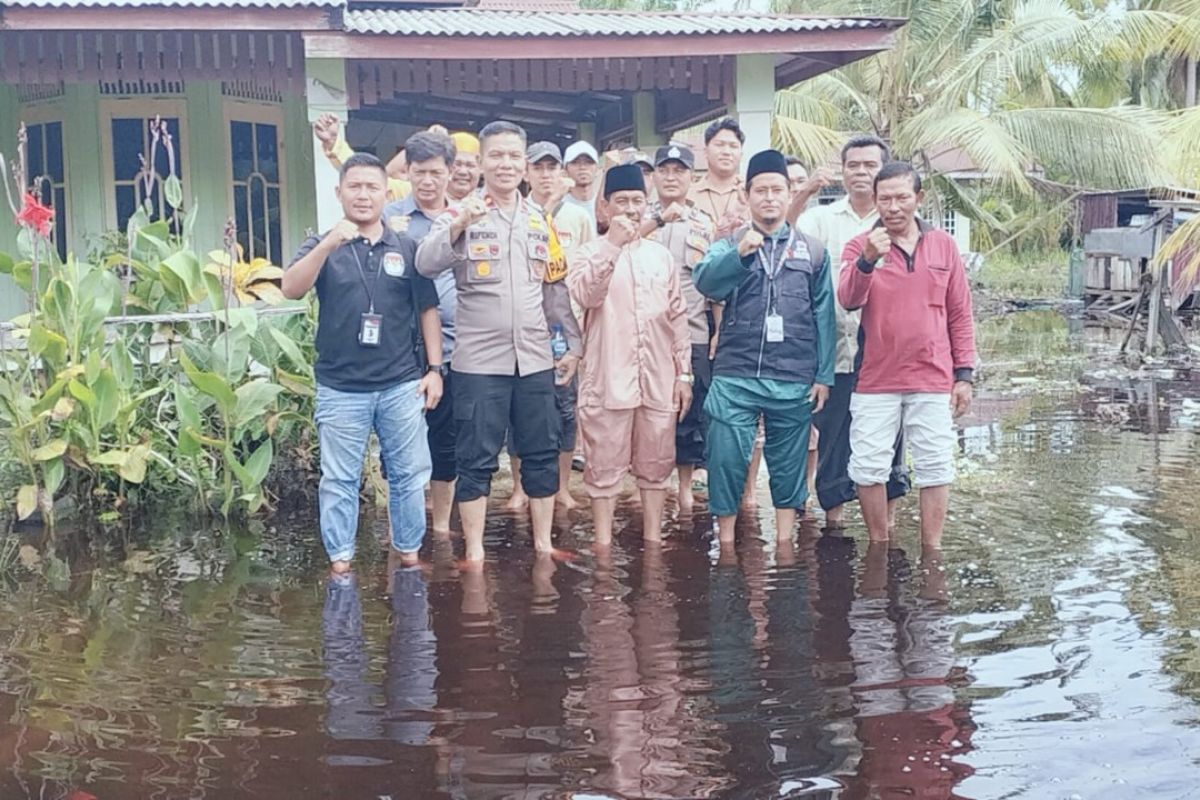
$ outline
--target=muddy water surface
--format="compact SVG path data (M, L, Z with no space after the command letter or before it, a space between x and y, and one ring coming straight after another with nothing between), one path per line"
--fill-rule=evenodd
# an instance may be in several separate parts
M1182 798L1199 796L1200 560L1196 455L1200 389L1188 373L1165 368L1137 382L1114 370L1081 375L1109 345L1051 313L1028 313L983 323L980 337L990 374L962 436L961 473L943 552L921 551L911 503L893 548L869 548L857 522L840 538L807 524L794 539L778 540L767 513L744 524L736 547L717 548L704 515L673 522L668 543L647 549L626 504L625 532L609 558L591 554L588 514L577 510L559 518L560 544L581 554L568 564L533 558L525 523L497 513L489 533L489 561L481 574L455 571L456 539L431 542L428 570L392 571L367 548L355 578L328 582L311 518L276 520L263 529L224 531L164 520L128 537L68 537L43 547L39 576L21 574L0 585L0 799L14 798L692 798Z

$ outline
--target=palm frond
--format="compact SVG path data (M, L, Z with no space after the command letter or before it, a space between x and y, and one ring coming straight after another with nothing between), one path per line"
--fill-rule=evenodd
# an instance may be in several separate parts
M1175 113L1166 124L1166 149L1169 154L1169 167L1174 183L1193 188L1200 188L1200 105Z
M793 155L810 166L824 165L836 154L846 138L843 132L797 119L777 115L773 118L772 131L772 139L774 146L782 152Z
M1109 108L1021 108L999 111L991 115L991 119L998 125L1032 157L1032 161L1044 167L1050 177L1078 187L1099 188L1123 188L1160 184L1169 181L1162 130L1166 117L1162 112L1136 106L1117 106Z
M1002 125L984 113L968 108L960 108L947 111L937 107L931 107L911 118L898 130L895 141L896 149L903 154L943 149L948 145L962 149L981 170L1009 188L1026 192L1031 189L1025 173L1032 160L1031 153L1025 144Z
M1167 239L1155 254L1154 263L1160 266L1171 260L1184 259L1178 279L1172 289L1177 299L1195 289L1200 279L1200 214L1180 225Z

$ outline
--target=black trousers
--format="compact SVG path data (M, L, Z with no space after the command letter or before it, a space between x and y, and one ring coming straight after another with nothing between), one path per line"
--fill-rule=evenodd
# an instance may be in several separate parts
M535 498L549 497L557 492L559 480L558 461L561 421L556 402L553 370L546 370L526 376L479 375L454 372L454 417L457 428L456 457L458 479L454 496L458 502L468 502L490 494L492 476L498 467L498 457L511 428L511 452L521 458L521 482L528 496Z
M823 411L813 416L813 421L820 433L818 445L818 464L816 478L817 499L822 509L827 510L857 499L857 488L847 475L850 456L850 431L851 425L850 400L857 383L857 373L838 373ZM904 442L902 431L895 441L893 464L887 487L888 498L892 499L906 495L911 487L904 461Z
M443 396L438 406L425 414L428 430L427 438L432 460L431 480L445 482L454 481L457 475L456 464L456 430L453 400L453 391L454 381L452 373L448 373L443 380Z
M692 402L684 419L676 425L676 463L701 467L705 465L705 436L707 424L703 409L712 377L712 362L708 359L709 348L708 344L698 344L692 343L692 369L694 378Z
M575 375L569 383L561 386L555 386L556 405L561 419L561 430L558 450L562 453L573 453L576 448L578 424L577 426L576 410L578 395L578 375Z

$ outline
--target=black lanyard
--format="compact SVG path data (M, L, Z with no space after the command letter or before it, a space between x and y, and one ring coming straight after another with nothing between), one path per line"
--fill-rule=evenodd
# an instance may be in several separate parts
M768 281L768 296L767 311L768 315L777 314L778 305L775 281L785 259L792 248L795 232L794 228L789 231L789 236L784 245L783 259L776 261L779 246L778 240L769 236L767 240L771 242L770 255L764 258L764 253L766 249L766 240L758 250L758 257Z
M366 276L366 271L362 263L361 257L356 247L356 243L352 241L350 246L355 256L360 277L366 293L369 305L368 314L374 314L375 312L373 296L378 284L378 280L382 267L382 258L377 263L374 279L369 287ZM368 241L368 257L370 254L370 245Z

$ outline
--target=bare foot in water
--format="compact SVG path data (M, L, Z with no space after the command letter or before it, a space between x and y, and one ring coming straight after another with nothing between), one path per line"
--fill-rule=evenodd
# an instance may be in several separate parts
M351 561L343 561L339 560L331 562L331 572L336 575L347 575L352 569Z
M569 492L561 491L555 495L555 508L560 509L571 510L577 508L579 504Z
M693 491L691 486L680 486L677 499L679 512L682 514L693 514L695 501Z
M504 508L511 511L518 511L525 510L529 504L529 497L522 491L515 491L505 505Z

